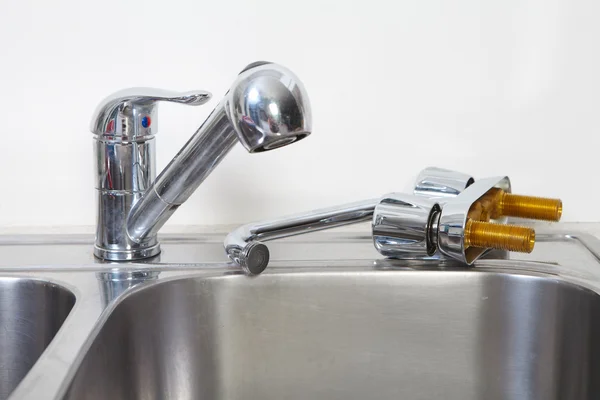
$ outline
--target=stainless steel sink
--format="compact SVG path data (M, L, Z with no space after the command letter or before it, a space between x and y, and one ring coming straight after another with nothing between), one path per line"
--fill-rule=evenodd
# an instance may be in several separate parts
M45 281L24 278L10 277L0 277L0 399L6 399L28 372L52 340L72 309L76 298L72 292L61 286Z
M353 233L319 233L270 243L272 261L264 274L250 279L225 258L221 234L162 236L162 257L143 263L108 264L95 261L91 256L92 236L0 238L0 280L1 328L23 327L11 315L37 322L1 343L6 377L15 365L20 372L11 388L22 378L9 400L93 399L446 399L575 400L600 398L600 300L600 242L591 236L570 233L561 224L555 229L538 229L538 243L533 254L480 260L471 269L438 262L414 262L383 259L373 248L371 237ZM22 367L16 360L31 361Z
M155 284L129 295L116 306L100 330L69 387L65 399L366 399L600 399L600 347L596 342L600 336L600 297L590 290L549 277L513 273L458 271L375 271L362 268L328 272L272 272L254 279L237 275L185 278Z

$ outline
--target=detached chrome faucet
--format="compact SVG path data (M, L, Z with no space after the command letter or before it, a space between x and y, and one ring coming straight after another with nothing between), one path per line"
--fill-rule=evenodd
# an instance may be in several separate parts
M203 124L156 179L154 134L157 130L157 101L167 101L190 105L202 105L210 99L211 94L204 91L178 93L148 88L131 88L113 94L101 102L94 113L91 124L96 156L96 186L98 201L97 227L94 254L101 259L117 261L148 258L161 253L157 233L178 207L186 201L238 141L251 153L266 151L287 145L304 138L311 133L311 112L307 94L301 82L292 72L275 63L258 62L249 65L242 71L228 92Z
M505 224L509 216L536 220L559 221L562 214L562 201L555 199L513 195L508 177L494 177L475 181L471 176L454 171L437 168L427 168L419 174L412 193L391 193L382 197L257 223L243 225L229 234L223 243L228 256L250 275L260 274L268 265L270 257L269 248L263 243L272 240L371 220L371 229L374 246L379 253L387 257L405 259L453 259L469 266L491 249L510 251L532 252L535 241L535 232L532 228Z

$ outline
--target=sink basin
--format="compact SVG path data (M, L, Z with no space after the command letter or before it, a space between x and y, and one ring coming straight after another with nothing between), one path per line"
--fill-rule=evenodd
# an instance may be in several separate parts
M600 399L600 348L595 341L600 335L600 299L595 292L548 275L509 273L503 270L389 271L350 268L325 271L273 268L255 279L239 275L198 276L168 280L146 286L121 299L102 324L62 396L66 399L350 399L584 399ZM42 313L40 325L53 327L46 332L49 339L61 323ZM42 350L46 341L31 340ZM30 288L42 298L48 292ZM67 301L58 295L49 299Z
M32 367L51 341L67 317L75 302L75 297L73 293L61 286L45 281L24 278L0 277L0 399L6 399Z

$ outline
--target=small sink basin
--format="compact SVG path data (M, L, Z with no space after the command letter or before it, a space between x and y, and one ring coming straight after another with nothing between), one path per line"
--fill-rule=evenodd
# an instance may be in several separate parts
M71 310L75 302L75 297L73 293L61 286L44 281L24 278L0 277L0 399L6 399L28 372L52 340Z
M596 293L553 277L489 271L411 271L339 270L324 272L301 271L283 272L273 269L256 278L234 275L184 278L152 284L125 297L109 315L77 369L65 395L65 399L303 399L545 399L600 399L600 346L594 341L600 339L600 298ZM61 323L42 313L40 326L50 326L48 338ZM33 293L45 298L45 291L30 290L24 299L27 306ZM43 351L45 341L31 340ZM21 303L10 300L4 303L19 307Z

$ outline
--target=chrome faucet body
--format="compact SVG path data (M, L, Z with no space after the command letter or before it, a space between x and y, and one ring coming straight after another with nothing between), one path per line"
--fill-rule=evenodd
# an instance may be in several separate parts
M266 151L281 147L304 138L311 133L311 114L309 100L303 85L292 72L277 64L260 62L249 65L243 70L225 96L203 124L157 178L155 163L155 135L157 128L157 101L168 101L191 105L202 105L210 99L210 93L203 91L176 93L147 88L134 88L115 93L104 100L97 108L92 119L91 130L94 134L96 161L96 185L98 204L96 239L94 254L101 259L116 261L134 260L152 257L160 253L157 233L178 207L186 201L238 141L251 153Z

